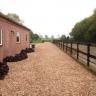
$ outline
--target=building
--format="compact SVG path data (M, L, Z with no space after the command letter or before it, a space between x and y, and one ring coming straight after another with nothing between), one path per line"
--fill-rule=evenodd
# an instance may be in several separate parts
M25 26L14 21L9 18L5 15L1 13L0 14L0 62L2 62L4 58L6 58L8 56L15 56L15 55L20 53L21 51L22 50L28 48L29 48L29 35L30 29Z

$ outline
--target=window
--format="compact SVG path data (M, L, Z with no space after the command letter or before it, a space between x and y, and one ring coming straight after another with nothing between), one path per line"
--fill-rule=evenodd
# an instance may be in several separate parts
M18 32L16 32L16 43L20 43L20 33Z
M2 29L0 29L0 45L2 45Z
M27 34L26 37L26 41L28 41L27 38Z
M26 41L29 42L28 35L26 35Z

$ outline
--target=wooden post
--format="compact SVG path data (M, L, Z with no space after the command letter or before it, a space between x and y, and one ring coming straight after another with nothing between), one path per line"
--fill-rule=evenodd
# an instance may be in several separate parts
M61 41L60 40L60 50L62 46Z
M63 42L63 51L64 49L64 40Z
M79 43L77 43L77 59L79 59Z
M89 68L90 60L90 44L87 44L87 65Z
M60 40L59 42L59 49L60 47Z
M60 41L58 42L59 44L59 48L60 46Z
M63 40L62 42L62 51L63 49Z
M63 49L63 40L62 42L62 51Z
M66 43L66 53L67 51L67 41Z
M63 41L61 41L61 49L63 49Z
M61 50L62 48L62 40L61 42Z
M60 46L60 42L58 40L58 48Z
M60 49L61 47L61 42L59 42L60 44Z
M71 45L70 53L72 56L72 42L70 43Z

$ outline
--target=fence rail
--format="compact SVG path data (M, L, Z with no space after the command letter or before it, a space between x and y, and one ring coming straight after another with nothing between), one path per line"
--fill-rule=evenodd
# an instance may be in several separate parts
M78 60L80 60L80 58L84 59L86 61L88 68L92 62L93 65L94 64L96 64L96 44L88 43L80 43L66 42L59 40L55 40L52 42L67 53L70 54L70 55ZM90 47L95 47L93 49ZM83 54L82 55L82 56L79 55ZM74 56L75 53L75 58ZM76 46L73 46L74 45ZM86 48L83 48L84 47Z

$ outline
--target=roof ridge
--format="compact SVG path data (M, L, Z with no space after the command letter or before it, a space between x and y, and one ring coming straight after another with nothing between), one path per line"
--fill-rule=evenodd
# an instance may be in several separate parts
M18 25L30 31L32 30L30 29L24 25L18 22L17 22L14 20L10 18L6 15L1 12L0 11L0 16L9 21L16 24L17 25Z

